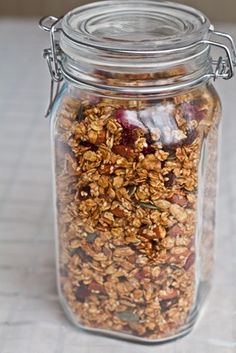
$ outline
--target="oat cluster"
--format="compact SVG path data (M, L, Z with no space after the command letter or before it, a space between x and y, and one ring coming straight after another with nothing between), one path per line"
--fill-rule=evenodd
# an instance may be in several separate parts
M199 174L202 146L212 128L217 125L219 117L219 107L214 95L207 86L175 97L161 100L145 100L113 99L100 97L78 96L68 95L64 97L57 114L55 125L55 162L57 197L57 217L59 237L60 282L61 290L70 310L79 324L85 327L121 332L153 340L173 336L184 326L195 303L197 279L197 218Z

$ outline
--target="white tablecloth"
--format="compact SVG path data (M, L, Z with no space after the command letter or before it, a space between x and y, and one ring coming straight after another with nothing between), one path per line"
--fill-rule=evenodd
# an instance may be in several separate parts
M235 259L236 229L236 79L227 82L221 81L217 82L224 106L223 135L221 166L220 190L218 211L216 259L216 267L214 284L208 304L197 326L190 335L178 341L160 346L144 346L96 336L77 330L68 322L60 306L56 291L52 207L50 179L51 180L48 121L43 118L49 95L49 78L46 64L41 57L42 49L48 46L48 37L38 29L36 20L20 20L0 19L0 205L0 353L142 353L146 352L173 353L236 353L236 263ZM219 26L229 31L236 37L236 26Z

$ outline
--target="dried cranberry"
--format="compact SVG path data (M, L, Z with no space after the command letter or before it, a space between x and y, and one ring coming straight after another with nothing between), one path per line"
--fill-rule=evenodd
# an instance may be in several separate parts
M207 110L202 109L202 104L201 100L197 99L189 103L183 103L181 106L181 108L183 112L184 117L187 121L196 120L200 121L205 117L206 111Z
M196 112L194 116L194 117L197 121L201 121L202 120L206 117L207 111L208 110L200 110Z
M121 108L119 108L116 112L116 118L121 125L125 128L128 129L129 125L127 119L126 121L125 112L126 112L125 109Z
M123 108L119 108L116 112L116 118L120 124L121 124L124 129L132 130L137 128L137 126L130 124L128 115L129 113L129 111L128 111Z
M125 129L123 130L122 139L122 144L125 145L133 145L133 144L136 140L136 136L135 131L134 129Z
M172 187L176 179L176 177L174 173L173 172L169 172L165 177L169 179L164 182L165 187Z
M154 154L156 150L155 149L154 147L150 146L146 147L144 147L142 151L143 154L146 155L150 154Z
M84 303L86 299L90 294L90 292L88 288L88 286L87 286L82 282L80 282L79 287L77 287L75 294L77 301L81 303Z

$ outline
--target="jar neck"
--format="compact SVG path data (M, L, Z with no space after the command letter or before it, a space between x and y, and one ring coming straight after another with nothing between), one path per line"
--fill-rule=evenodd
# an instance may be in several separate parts
M65 79L72 82L77 85L86 85L88 89L97 90L101 92L108 91L137 96L142 96L156 94L163 96L175 93L179 91L199 85L209 80L212 74L212 69L208 46L202 46L201 51L198 47L191 51L186 58L180 57L173 55L164 61L164 57L150 56L148 65L140 58L140 62L134 62L132 56L126 55L125 61L116 56L116 62L114 59L109 61L103 60L98 60L98 57L87 55L88 60L84 60L80 51L81 58L78 58L78 51L76 51L77 57L74 56L72 51L70 56L68 54L62 54L62 71Z
M87 5L73 10L62 18L59 45L62 52L62 71L66 79L102 90L108 90L127 94L142 95L156 93L164 94L178 90L182 90L186 87L193 86L209 79L212 72L209 57L210 48L208 43L211 26L209 20L200 12L194 9L180 4L155 0L140 1L132 0L109 0Z

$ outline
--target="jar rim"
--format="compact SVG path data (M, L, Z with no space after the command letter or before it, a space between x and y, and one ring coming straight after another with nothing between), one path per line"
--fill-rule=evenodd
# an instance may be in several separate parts
M112 52L113 51L121 53L141 53L149 55L151 53L166 51L184 47L209 38L211 24L207 17L200 11L188 6L172 2L146 0L144 4L142 0L107 0L81 6L67 13L63 18L62 23L63 39L69 41L75 45L84 46Z

